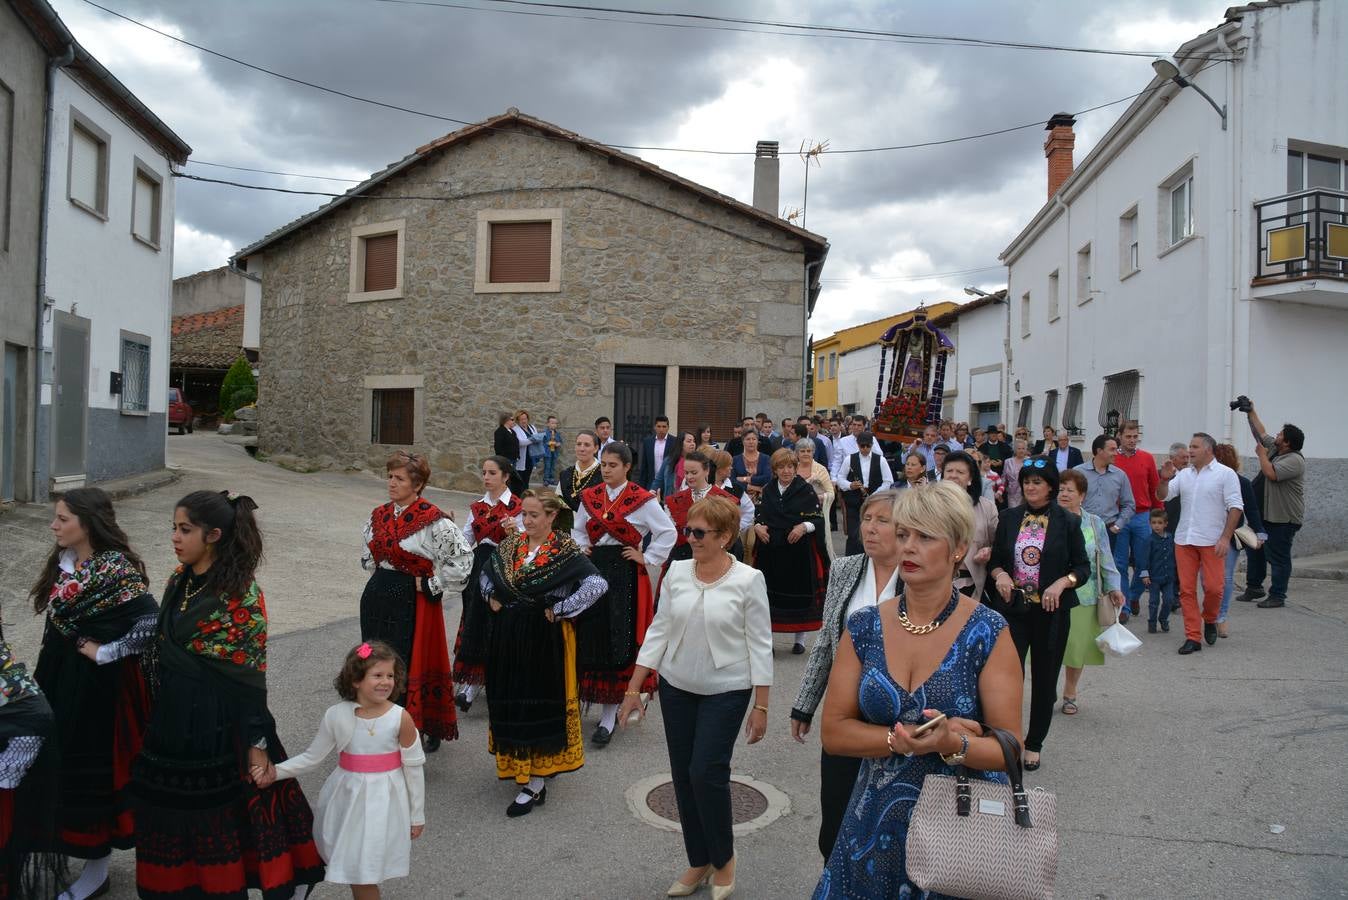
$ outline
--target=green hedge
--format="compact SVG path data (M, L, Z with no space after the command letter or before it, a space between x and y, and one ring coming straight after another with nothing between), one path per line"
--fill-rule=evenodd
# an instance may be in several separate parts
M235 410L256 401L257 395L257 384L248 360L243 356L239 356L231 366L222 383L219 400L219 410L223 421L232 421Z

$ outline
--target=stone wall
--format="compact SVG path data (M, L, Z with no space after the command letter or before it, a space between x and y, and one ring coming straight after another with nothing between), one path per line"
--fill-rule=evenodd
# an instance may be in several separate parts
M388 198L450 196L452 200L402 199L358 201L333 211L248 261L263 278L262 344L269 358L260 382L260 446L264 453L296 457L318 465L381 467L391 447L370 444L366 376L422 376L417 450L429 453L436 485L474 489L481 457L489 453L498 410L526 406L540 425L548 413L558 414L568 435L613 411L614 364L727 366L745 368L746 407L780 417L800 411L804 248L793 236L572 144L499 131L447 149L373 190ZM557 293L474 293L478 211L561 208L561 291ZM406 220L402 298L348 303L351 228L398 218Z
M226 266L175 279L173 283L172 313L174 317L207 312L244 304L244 285L247 278Z

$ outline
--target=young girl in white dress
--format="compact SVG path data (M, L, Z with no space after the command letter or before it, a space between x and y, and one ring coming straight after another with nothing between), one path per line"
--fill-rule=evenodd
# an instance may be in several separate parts
M424 752L410 713L390 700L404 689L407 667L389 645L374 640L351 649L334 684L342 701L329 708L310 747L303 753L275 765L275 778L294 777L317 768L332 750L339 750L339 764L324 784L314 811L314 840L327 865L326 881L350 884L355 900L377 900L381 881L409 875L410 842L420 836L424 828ZM252 774L261 787L267 774L259 767Z

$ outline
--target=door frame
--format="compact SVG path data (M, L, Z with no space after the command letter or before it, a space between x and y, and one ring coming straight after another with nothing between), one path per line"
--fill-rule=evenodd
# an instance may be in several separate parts
M664 407L667 400L667 366L615 364L613 411L614 438L626 442L636 452L640 451L642 439L649 433L656 415L668 414ZM627 435L625 409L620 407L620 393L625 385L633 388L646 387L654 389L656 398L655 408L648 421L638 423L636 435Z
M83 486L88 471L89 403L91 392L89 382L92 352L91 319L53 309L53 325L52 334L53 348L51 420L50 427L49 467L51 482L53 486L76 487ZM82 414L82 426L83 438L80 454L82 472L75 474L57 475L58 429L58 383L62 350L59 338L61 327L70 328L84 333L84 362L82 376L84 399Z

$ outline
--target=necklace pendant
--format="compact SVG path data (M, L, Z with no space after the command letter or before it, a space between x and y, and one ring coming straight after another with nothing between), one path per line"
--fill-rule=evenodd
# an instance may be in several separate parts
M606 512L603 517L608 521L614 521L614 514L611 512Z

